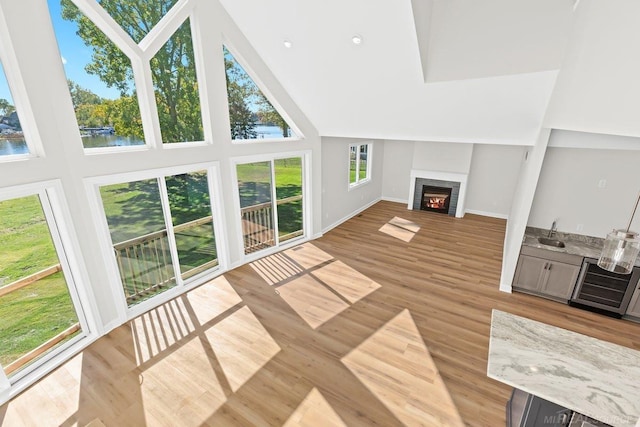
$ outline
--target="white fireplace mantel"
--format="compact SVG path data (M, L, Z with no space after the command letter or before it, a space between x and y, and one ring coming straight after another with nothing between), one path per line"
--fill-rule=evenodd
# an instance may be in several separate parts
M412 169L410 177L410 186L408 206L408 210L413 210L413 197L415 192L416 178L439 180L443 181L460 182L460 187L455 217L460 218L464 217L464 208L466 193L466 189L468 174L456 173L452 172L432 171L418 170Z

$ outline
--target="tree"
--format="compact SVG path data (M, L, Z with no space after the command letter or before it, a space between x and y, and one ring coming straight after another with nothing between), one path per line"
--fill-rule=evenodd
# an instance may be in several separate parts
M282 131L283 137L288 137L290 133L290 128L288 124L276 110L262 92L258 90L258 99L257 103L259 107L257 114L261 123L266 124L272 124L278 126Z
M156 96L156 100L163 140L171 142L201 140L203 139L198 87L195 72L193 49L190 28L187 20L150 61ZM128 58L69 0L62 0L62 18L75 22L78 26L77 33L92 50L92 60L84 69L89 73L97 76L109 87L116 87L120 92L122 97L135 97L131 64ZM139 42L176 2L175 0L100 0L100 4L134 41ZM138 118L139 113L133 117Z
M237 68L235 62L226 48L223 48L226 75L227 91L231 131L231 139L254 139L258 136L255 130L255 123L254 114L249 107L248 102L254 95L253 82L246 82L244 71Z
M83 105L95 105L100 104L104 101L101 97L89 90L82 87L73 81L69 79L67 81L73 104L75 109Z
M15 111L15 107L7 100L2 98L0 98L0 116L8 116L13 112Z

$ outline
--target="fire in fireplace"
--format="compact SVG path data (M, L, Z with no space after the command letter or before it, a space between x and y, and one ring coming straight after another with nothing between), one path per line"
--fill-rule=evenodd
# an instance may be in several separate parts
M450 188L434 186L423 185L422 190L422 196L420 210L432 211L447 214L448 213L452 189Z

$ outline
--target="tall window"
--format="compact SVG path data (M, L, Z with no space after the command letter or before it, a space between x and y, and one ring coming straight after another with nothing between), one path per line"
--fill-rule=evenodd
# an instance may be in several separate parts
M197 170L192 172L167 175L153 178L100 186L99 190L122 287L127 304L130 307L187 282L201 274L210 271L218 266L218 253L216 244L212 211L209 170Z
M243 238L245 254L249 254L267 248L277 246L281 243L304 235L303 172L303 157L290 157L288 158L240 164L236 166L239 194Z
M362 184L370 180L370 171L372 148L371 142L366 144L360 144L350 145L349 150L349 186L352 187Z
M0 201L0 234L2 241L0 252L0 375L5 375L13 383L59 352L86 336L87 328L60 236L56 227L60 219L55 218L47 190L26 191L22 196Z

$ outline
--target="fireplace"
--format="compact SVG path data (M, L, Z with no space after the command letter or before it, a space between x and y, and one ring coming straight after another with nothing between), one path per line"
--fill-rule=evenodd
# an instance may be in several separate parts
M422 188L422 195L420 207L421 210L430 211L446 214L448 215L451 198L452 188L442 187L437 186L423 185Z
M464 216L464 207L467 179L467 174L448 172L416 170L411 169L408 209L434 211L460 218Z

